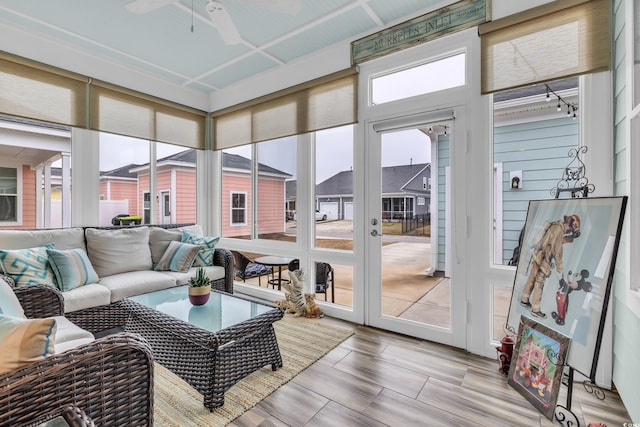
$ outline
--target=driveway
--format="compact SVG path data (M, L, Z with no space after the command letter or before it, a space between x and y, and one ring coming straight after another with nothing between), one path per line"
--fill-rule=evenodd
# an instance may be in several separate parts
M334 238L353 238L353 221L347 220L330 220L326 221L316 221L316 233L317 237ZM384 242L405 242L426 243L430 243L430 237L426 236L417 236L393 235L385 234L382 238ZM290 221L287 225L287 232L294 232L296 223L294 221Z

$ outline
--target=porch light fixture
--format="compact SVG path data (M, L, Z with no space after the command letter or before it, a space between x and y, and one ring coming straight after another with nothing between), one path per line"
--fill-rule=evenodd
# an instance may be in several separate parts
M568 102L555 92L549 85L545 84L546 90L546 101L549 102L550 100L550 93L557 97L557 112L561 112L563 108L563 103L567 108L567 116L569 117L573 116L573 120L577 117L576 113L578 109L577 105L572 103Z

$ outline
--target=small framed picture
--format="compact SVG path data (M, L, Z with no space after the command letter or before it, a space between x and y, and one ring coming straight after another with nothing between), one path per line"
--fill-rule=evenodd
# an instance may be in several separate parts
M566 336L550 329L534 320L522 317L509 371L508 383L520 393L544 415L549 419L553 421L554 414L557 403L563 370L566 360L570 339Z

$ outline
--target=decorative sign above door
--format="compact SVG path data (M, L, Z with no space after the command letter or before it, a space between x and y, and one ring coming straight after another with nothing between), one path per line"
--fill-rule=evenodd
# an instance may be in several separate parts
M394 26L352 42L351 51L351 59L352 65L358 64L393 52L417 45L444 35L466 29L490 20L490 0L463 0Z

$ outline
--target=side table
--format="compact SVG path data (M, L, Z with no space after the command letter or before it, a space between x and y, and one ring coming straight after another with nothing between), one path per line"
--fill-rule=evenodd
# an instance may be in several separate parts
M293 258L280 257L276 256L264 256L253 259L255 263L261 264L266 266L277 267L278 271L278 278L273 278L268 280L268 284L271 284L274 290L277 284L278 290L281 290L281 285L284 283L289 283L289 279L282 279L282 266L288 266L293 259Z

